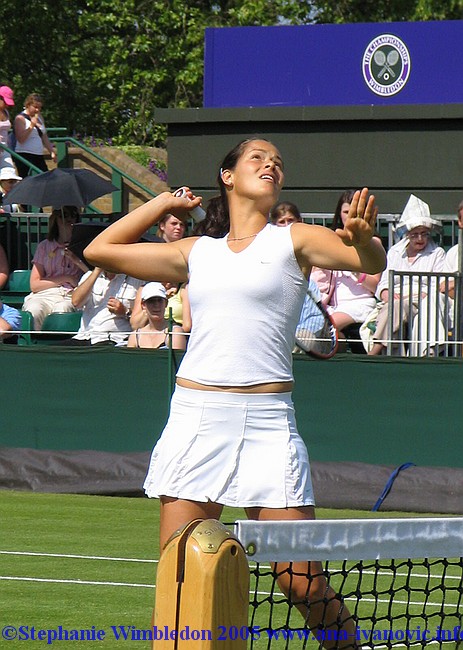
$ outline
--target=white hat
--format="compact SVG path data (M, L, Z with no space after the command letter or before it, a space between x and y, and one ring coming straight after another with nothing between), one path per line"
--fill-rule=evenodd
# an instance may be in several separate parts
M145 301L151 298L158 297L165 299L167 299L165 287L161 283L157 282L150 282L143 286L141 296L141 300Z
M420 226L428 228L431 230L437 230L441 228L441 224L437 221L431 218L431 215L429 205L411 193L398 224L396 225L395 230L399 237L401 237L415 228Z
M22 180L22 177L18 176L15 169L12 167L3 167L0 171L0 181L5 180Z

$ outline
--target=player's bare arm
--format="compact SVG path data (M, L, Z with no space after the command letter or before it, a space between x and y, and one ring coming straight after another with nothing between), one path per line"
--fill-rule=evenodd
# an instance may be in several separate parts
M196 238L187 238L171 243L136 243L149 228L154 225L166 214L183 217L200 203L200 197L192 198L192 195L177 197L168 192L164 192L119 220L104 230L84 251L85 256L88 261L109 271L120 273L147 280L178 282L187 281L189 253Z
M374 203L374 196L368 196L368 190L365 188L361 191L355 193L344 228L334 232L323 226L315 226L298 223L292 225L291 232L297 258L303 272L309 274L312 266L337 270L347 270L372 274L381 272L386 267L386 254L379 240L374 237L377 209Z

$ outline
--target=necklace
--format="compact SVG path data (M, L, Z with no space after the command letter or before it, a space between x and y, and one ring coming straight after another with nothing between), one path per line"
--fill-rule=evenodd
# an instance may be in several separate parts
M254 234L243 237L242 237L233 238L227 237L227 241L241 241L250 238L256 237L259 233L254 233Z

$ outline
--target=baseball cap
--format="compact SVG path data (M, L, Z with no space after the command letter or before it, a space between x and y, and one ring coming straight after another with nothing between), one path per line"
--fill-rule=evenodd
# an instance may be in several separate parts
M151 298L158 297L165 299L167 299L165 287L161 283L157 282L150 282L143 286L141 296L141 300L145 301Z
M10 87L6 86L0 86L0 97L2 97L7 105L10 106L14 106L14 95L13 91Z

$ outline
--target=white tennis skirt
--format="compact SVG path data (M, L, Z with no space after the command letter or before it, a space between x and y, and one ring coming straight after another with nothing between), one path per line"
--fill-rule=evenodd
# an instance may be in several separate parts
M149 497L169 496L202 502L208 501L236 507L296 507L314 504L313 491L307 449L296 428L291 393L249 394L195 390L177 386L172 399L169 419L160 439L154 448L144 488Z

